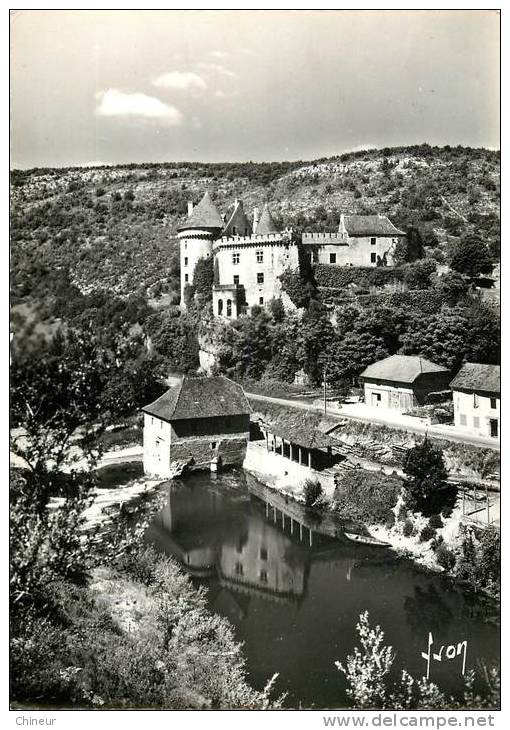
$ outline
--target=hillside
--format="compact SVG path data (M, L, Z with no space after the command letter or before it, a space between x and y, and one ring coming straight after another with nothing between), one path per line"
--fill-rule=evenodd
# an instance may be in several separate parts
M440 248L449 236L474 231L486 239L495 260L499 254L500 153L482 149L419 146L357 152L311 162L223 164L173 163L88 168L42 169L12 172L11 239L12 292L14 302L43 295L56 271L69 273L70 281L84 293L100 288L122 296L133 293L144 296L169 291L175 301L179 268L175 237L176 225L185 216L187 200L197 201L206 188L223 213L236 197L244 200L247 211L267 200L281 223L302 230L336 230L340 213L385 213L404 230L410 225L419 227L426 244Z

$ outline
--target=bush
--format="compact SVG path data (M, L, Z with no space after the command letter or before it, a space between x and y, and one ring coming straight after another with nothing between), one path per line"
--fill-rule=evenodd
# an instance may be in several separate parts
M341 481L337 484L334 495L335 506L342 516L352 519L371 523L384 524L394 516L393 512L401 487L401 478L365 471L347 473L342 477Z
M413 522L408 518L407 518L404 523L402 532L405 537L409 537L413 535L415 528Z
M420 535L420 542L426 542L434 538L436 534L436 530L428 524L421 530Z
M305 502L306 507L313 507L320 498L322 496L323 490L321 483L317 480L306 479L303 487L303 491Z
M451 572L455 566L456 560L454 553L448 547L443 544L445 543L439 543L435 549L435 554L437 562L446 572Z
M316 264L314 269L317 286L328 288L343 288L353 284L361 286L377 286L381 287L396 281L403 281L404 273L402 269L390 267L343 267L325 264Z
M440 514L433 514L429 519L428 524L431 528L436 529L443 527L443 522L441 518Z

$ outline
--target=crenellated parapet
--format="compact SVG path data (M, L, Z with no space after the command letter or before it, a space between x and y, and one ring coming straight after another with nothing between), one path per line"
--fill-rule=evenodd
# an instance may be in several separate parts
M292 240L292 229L286 229L285 231L276 233L260 234L254 234L246 236L228 236L217 239L213 244L213 252L221 248L242 247L270 245L288 245Z
M302 233L302 244L313 244L317 243L324 244L331 244L347 246L349 245L348 238L345 234L336 232L316 232L312 233Z

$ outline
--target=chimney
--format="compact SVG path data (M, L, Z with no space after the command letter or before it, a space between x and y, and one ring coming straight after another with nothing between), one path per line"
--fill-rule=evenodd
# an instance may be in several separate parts
M193 210L193 203L192 201L188 201L187 205L188 207L188 218L191 217Z
M259 221L259 210L256 206L253 211L253 231L254 235L256 233Z

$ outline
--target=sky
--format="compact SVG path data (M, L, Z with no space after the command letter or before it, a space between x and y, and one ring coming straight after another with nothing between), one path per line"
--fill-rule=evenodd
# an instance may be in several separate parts
M20 168L172 161L238 161L309 160L358 149L423 143L499 148L499 13L490 10L360 11L326 11L20 10L11 12L11 168Z

